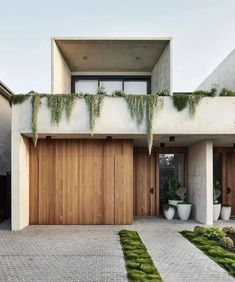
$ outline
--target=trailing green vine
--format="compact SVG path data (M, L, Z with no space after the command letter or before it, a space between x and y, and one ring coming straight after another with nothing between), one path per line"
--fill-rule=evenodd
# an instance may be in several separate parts
M93 135L94 130L96 121L96 119L100 117L101 109L101 108L103 104L103 100L105 96L106 95L100 94L94 95L90 95L86 94L85 96L84 94L84 98L88 107L89 111L89 115L90 123L91 134Z
M201 101L202 97L201 95L190 95L188 96L189 112L191 117L195 117L194 116L196 112L196 109L200 101Z
M187 107L188 99L188 95L184 94L177 94L173 95L173 100L174 106L178 109L176 110L181 111L183 110Z
M70 95L63 94L55 95L52 94L47 96L47 106L50 108L51 112L51 122L57 124L58 126L62 118L63 112L65 111L68 122L69 121L75 101L75 96L70 94Z
M141 95L126 95L125 97L131 117L136 121L138 126L142 123L144 115L145 107L145 96Z
M32 126L33 138L33 142L35 146L37 145L38 135L38 117L39 111L41 104L41 96L38 94L34 94L32 97Z

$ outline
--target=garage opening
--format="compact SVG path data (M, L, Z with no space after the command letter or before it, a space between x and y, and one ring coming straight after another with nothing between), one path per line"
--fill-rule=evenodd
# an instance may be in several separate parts
M133 220L133 148L132 141L128 140L90 140L53 139L49 141L42 139L35 148L31 143L29 156L30 166L29 178L30 184L30 224L132 224Z

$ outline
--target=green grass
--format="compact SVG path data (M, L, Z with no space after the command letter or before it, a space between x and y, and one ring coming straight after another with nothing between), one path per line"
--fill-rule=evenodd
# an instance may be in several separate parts
M216 241L212 241L203 236L199 236L194 233L194 232L185 230L185 231L180 232L180 233L197 247L209 257L226 270L229 274L235 278L235 253L229 251L224 249L223 247L217 245Z
M126 265L127 274L129 281L148 282L146 281L158 282L163 281L152 260L138 234L136 231L122 230L119 234Z

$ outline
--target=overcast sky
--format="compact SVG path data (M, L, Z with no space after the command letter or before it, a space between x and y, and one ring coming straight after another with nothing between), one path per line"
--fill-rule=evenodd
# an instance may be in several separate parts
M200 83L235 47L235 0L107 0L42 0L38 1L28 0L0 0L0 79L16 93L24 93L34 90L38 92L50 92L50 38L54 36L82 36L86 37L93 36L135 36L154 36L173 37L173 85L174 91L190 91L195 89Z

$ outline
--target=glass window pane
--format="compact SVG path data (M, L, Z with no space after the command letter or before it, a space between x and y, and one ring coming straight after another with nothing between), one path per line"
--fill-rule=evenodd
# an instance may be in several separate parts
M124 92L127 94L147 94L147 82L145 81L127 81L125 82L124 83Z
M75 91L76 93L81 92L82 92L90 94L96 94L97 92L98 84L98 80L78 80L77 82L76 80L75 87Z
M116 90L122 90L122 81L100 81L100 85L103 85L108 95L110 95Z

